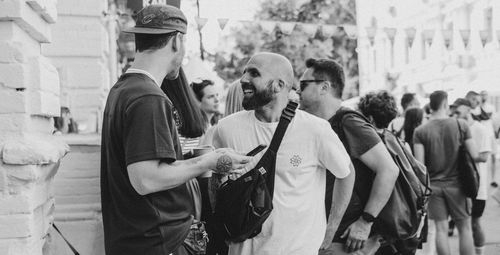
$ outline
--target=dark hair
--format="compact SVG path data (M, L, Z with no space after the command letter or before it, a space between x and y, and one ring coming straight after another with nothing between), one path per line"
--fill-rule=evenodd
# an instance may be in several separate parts
M468 93L467 91L466 98L469 99L470 99L470 97L480 96L480 94L474 91L469 91Z
M317 79L321 79L328 80L331 84L335 91L335 95L337 98L341 98L345 84L345 79L344 72L342 66L333 60L327 59L315 59L311 58L306 60L306 68L313 68L313 76Z
M373 92L367 94L361 98L358 104L358 109L367 117L372 116L374 123L377 128L387 128L389 124L397 115L397 104L395 98L387 91L381 91L377 93Z
M404 111L405 110L406 110L409 104L415 99L416 95L415 93L404 93L401 99L401 105Z
M205 79L198 82L192 82L190 85L195 94L198 101L201 101L204 95L203 89L208 86L210 85L214 85L214 82L210 80L205 80Z
M422 109L418 108L413 108L409 109L405 112L403 128L405 141L409 144L412 150L413 150L413 135L416 128L422 124L424 112Z
M204 133L206 126L201 110L192 90L188 86L186 77L181 67L178 77L173 80L164 79L161 86L162 91L166 94L171 101L176 113L177 111L176 122L178 131L182 136L190 138L195 138L200 136Z
M171 39L175 37L178 32L171 32L173 33L163 34L138 34L140 33L135 34L135 42L136 52L141 52L149 50L155 50L160 49L166 46L170 40Z
M426 105L425 104L423 108L422 108L425 113L427 114L431 114L432 112L430 108L430 104L428 102Z
M438 111L444 101L447 100L448 96L448 95L445 91L439 90L438 91L434 91L430 96L430 101L429 105L432 111Z

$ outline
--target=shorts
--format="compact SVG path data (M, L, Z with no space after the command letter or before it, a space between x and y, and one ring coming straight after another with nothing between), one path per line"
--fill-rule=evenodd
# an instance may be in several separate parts
M470 217L471 211L471 201L463 192L459 186L455 185L451 185L443 187L431 185L432 193L429 202L429 219L439 221L447 220L449 215L454 221L466 219Z
M485 208L485 205L486 201L484 200L480 200L474 199L472 203L472 211L471 216L474 218L478 218L482 216Z

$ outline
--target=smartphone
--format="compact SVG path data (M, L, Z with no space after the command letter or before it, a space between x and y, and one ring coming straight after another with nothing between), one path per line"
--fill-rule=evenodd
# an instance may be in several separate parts
M257 154L267 147L267 145L264 145L262 144L258 146L246 154L246 156L253 156Z

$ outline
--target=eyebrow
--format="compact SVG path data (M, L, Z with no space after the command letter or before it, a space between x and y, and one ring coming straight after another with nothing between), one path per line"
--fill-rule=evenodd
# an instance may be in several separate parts
M254 67L247 67L246 69L245 67L244 73L246 73L250 71L255 72L260 75L260 73L258 69Z

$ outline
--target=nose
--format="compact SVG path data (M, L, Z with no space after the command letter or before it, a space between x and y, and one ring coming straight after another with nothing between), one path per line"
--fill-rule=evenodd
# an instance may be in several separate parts
M240 84L249 83L249 81L246 73L244 74L243 75L240 80Z

